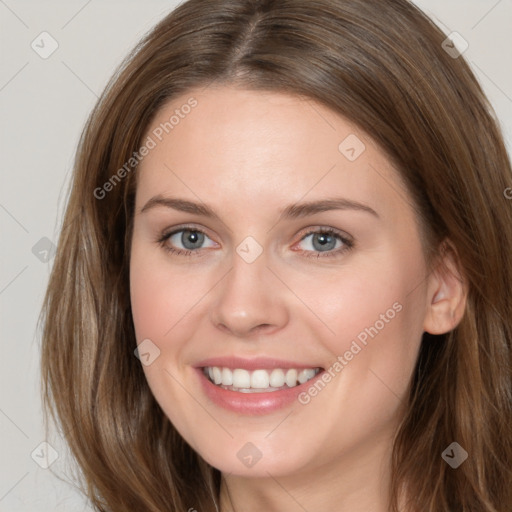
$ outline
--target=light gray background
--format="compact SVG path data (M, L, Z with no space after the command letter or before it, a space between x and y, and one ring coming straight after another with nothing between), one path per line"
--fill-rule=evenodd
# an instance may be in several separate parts
M175 6L177 1L109 1L91 0L43 1L0 0L1 64L0 68L1 152L0 167L2 171L0 198L1 253L0 274L1 341L0 374L0 512L84 511L91 510L73 487L58 479L52 472L63 475L71 469L72 463L57 433L48 440L59 456L49 469L43 469L32 459L42 461L44 435L39 397L39 341L36 324L52 261L43 262L47 241L39 242L43 237L56 242L65 201L74 152L84 122L115 67L146 31ZM509 149L512 144L512 0L416 0L417 4L433 17L446 33L458 31L469 44L465 56L471 64L500 118ZM42 59L30 46L42 31L48 31L60 46L48 59Z

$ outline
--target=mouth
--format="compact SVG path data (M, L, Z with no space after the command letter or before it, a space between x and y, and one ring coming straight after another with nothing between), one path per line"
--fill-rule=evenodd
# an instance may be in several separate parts
M199 379L199 388L207 399L215 405L233 413L253 416L270 414L281 411L297 402L299 396L308 388L315 385L316 381L323 378L325 371L323 367L305 364L295 361L262 356L245 358L238 356L213 357L197 362L194 368Z
M245 393L264 393L280 391L296 387L309 381L322 371L322 367L300 368L259 368L252 370L241 368L232 368L224 366L203 366L201 369L205 377L213 384L223 389L236 392Z

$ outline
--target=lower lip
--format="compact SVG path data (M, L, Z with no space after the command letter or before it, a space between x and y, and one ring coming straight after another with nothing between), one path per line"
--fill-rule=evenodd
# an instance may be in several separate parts
M212 383L204 374L202 368L195 368L199 376L202 387L205 393L216 405L235 412L248 415L259 415L268 414L286 407L295 401L300 393L303 392L312 385L317 379L321 377L325 370L322 370L311 379L304 383L291 388L274 391L255 393L246 393L227 390L219 386Z

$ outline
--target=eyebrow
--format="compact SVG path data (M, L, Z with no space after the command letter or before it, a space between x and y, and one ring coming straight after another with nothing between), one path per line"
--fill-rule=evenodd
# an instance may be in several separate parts
M374 209L365 204L344 198L333 198L296 204L292 204L284 208L280 213L279 220L286 219L294 219L301 218L327 211L336 210L354 210L369 213L377 218L381 218ZM159 206L173 209L222 221L212 208L203 203L198 203L180 198L166 197L158 195L153 197L144 205L140 211L142 213Z

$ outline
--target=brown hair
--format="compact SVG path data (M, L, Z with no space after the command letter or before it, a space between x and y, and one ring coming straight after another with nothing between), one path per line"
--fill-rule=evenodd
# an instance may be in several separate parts
M492 109L463 57L453 58L441 47L446 37L426 16L406 0L190 0L178 6L151 31L117 71L88 119L77 151L72 186L43 310L42 375L44 407L59 424L81 469L84 490L98 511L169 511L186 510L215 511L211 493L218 499L220 472L206 463L178 434L153 397L134 351L136 344L130 306L128 271L136 171L128 172L99 200L97 191L137 152L155 112L165 103L186 92L215 82L258 90L271 90L304 96L320 102L350 120L375 140L396 166L408 187L424 233L427 260L432 266L443 240L448 239L456 250L468 287L467 307L459 325L450 333L435 336L425 333L410 389L407 408L393 447L392 511L398 510L397 497L407 490L407 511L496 512L512 507L512 380L511 355L512 329L512 206L503 193L512 183L510 162ZM455 440L469 453L469 457L456 471L445 463L440 454Z

